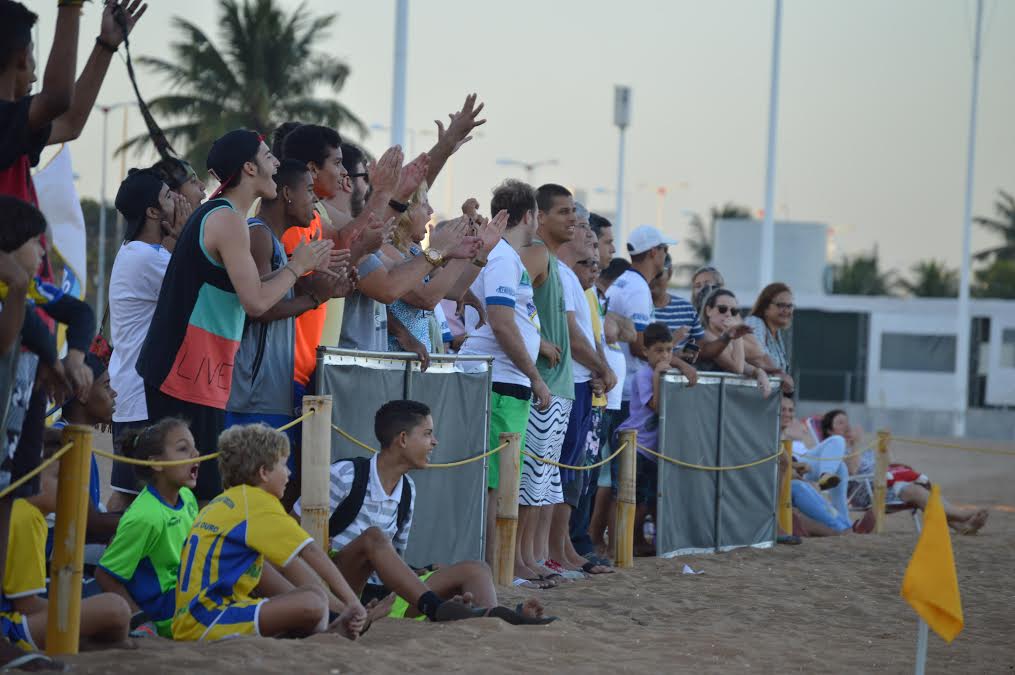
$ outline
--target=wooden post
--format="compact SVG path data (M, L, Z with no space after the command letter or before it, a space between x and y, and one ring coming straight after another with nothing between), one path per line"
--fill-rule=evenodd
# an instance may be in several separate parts
M88 508L88 486L91 473L92 427L71 425L64 428L62 435L63 444L73 443L73 447L60 459L57 498L57 504L46 634L47 653L52 655L77 654L79 650L83 564Z
M787 439L782 441L783 461L779 463L782 468L779 498L778 519L778 527L785 535L793 535L793 523L791 489L791 482L793 475L793 469L792 440Z
M495 583L509 587L513 584L518 520L520 472L521 435L517 433L500 433L498 445L508 444L493 460L499 462L499 481L496 498L496 532L490 533L494 538Z
M628 444L618 458L620 462L619 467L616 527L616 533L611 533L611 540L616 539L615 567L620 568L629 568L633 566L633 549L636 501L636 477L637 431L632 429L619 432L620 442Z
M874 488L874 504L875 520L874 533L879 534L883 533L886 512L887 476L889 461L888 455L890 439L890 432L881 429L878 433L878 445L876 455L876 462Z
M301 525L327 553L329 549L328 523L330 515L330 479L331 445L332 398L329 394L325 396L303 396L303 415L314 409L315 414L302 421Z

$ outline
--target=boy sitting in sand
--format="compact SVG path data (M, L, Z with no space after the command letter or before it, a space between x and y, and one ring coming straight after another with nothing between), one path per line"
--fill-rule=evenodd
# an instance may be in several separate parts
M12 507L3 590L0 600L0 626L4 635L10 642L27 650L46 649L47 600L40 596L46 592L47 569L45 553L47 530L46 516L56 511L59 468L59 462L55 462L45 468L40 475L39 493L34 496L15 500ZM115 645L127 641L131 612L127 604L123 599L112 593L102 593L81 600L80 634L86 645ZM53 454L51 445L43 452L45 460Z
M336 462L331 468L330 511L329 532L334 563L365 602L397 594L390 616L441 621L490 616L500 618L513 624L546 624L555 619L543 616L543 608L537 600L531 599L514 610L497 605L497 595L489 567L483 561L467 561L417 574L402 559L410 532L416 485L407 474L411 470L425 469L437 441L429 407L416 401L397 400L384 404L375 414L375 434L381 446L380 452L371 457ZM293 510L299 512L299 502Z
M658 407L661 377L670 369L674 340L672 333L664 323L655 322L647 326L643 334L643 342L647 363L636 372L631 387L630 410L628 418L618 426L617 431L636 429L638 445L654 451L658 450L658 428L659 422ZM635 524L635 555L655 555L654 543L644 540L643 527L647 515L655 515L658 475L657 459L649 455L639 447L637 455L636 481L637 501Z
M196 486L199 464L195 462L178 466L160 467L136 466L136 474L148 483L121 518L113 540L103 554L94 576L104 591L115 593L126 601L134 614L133 624L152 621L159 636L172 638L171 627L175 612L175 594L183 545L198 513L198 504L191 490ZM119 441L132 458L144 460L185 460L199 457L193 437L185 420L170 417L150 426L128 430Z
M262 424L232 426L218 437L219 466L225 491L200 511L183 548L172 630L174 639L188 641L215 640L238 635L276 636L305 636L331 630L355 640L366 625L367 611L321 548L283 509L280 501L289 478L289 441L285 435Z

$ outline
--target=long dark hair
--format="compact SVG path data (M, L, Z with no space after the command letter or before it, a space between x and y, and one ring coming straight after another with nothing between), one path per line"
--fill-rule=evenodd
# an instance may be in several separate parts
M128 429L118 439L123 454L134 459L143 460L149 460L163 454L167 435L173 430L180 427L189 427L189 421L178 417L168 417L146 427ZM147 482L153 480L154 474L151 467L137 465L133 466L138 477Z
M790 288L787 284L780 282L775 282L765 287L759 295L752 309L751 315L764 319L765 312L774 301L775 297L784 292L792 292Z
M715 307L717 300L721 297L727 296L735 298L735 294L727 288L714 288L706 294L700 294L698 300L699 305L697 309L700 323L704 326L707 324L707 316L706 309Z
M827 438L832 435L832 426L836 417L841 414L843 415L847 415L846 411L839 409L833 409L825 414L822 418L820 427L823 438Z

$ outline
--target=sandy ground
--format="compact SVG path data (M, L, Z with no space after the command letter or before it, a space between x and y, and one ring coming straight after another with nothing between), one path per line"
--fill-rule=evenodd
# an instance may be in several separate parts
M639 558L634 569L542 592L539 596L559 621L546 628L518 628L490 619L447 625L388 620L379 622L356 644L334 636L318 636L304 641L249 639L197 645L150 639L138 641L139 649L89 653L66 659L78 673L150 673L395 673L424 670L439 672L743 672L912 672L917 625L916 616L899 596L902 575L917 537L908 513L891 515L887 534L806 540L803 545L665 560ZM931 633L928 673L1013 673L1015 664L1015 457L895 445L893 457L912 464L941 484L945 495L957 503L987 507L991 512L988 525L977 537L952 537L967 627L950 646ZM501 602L517 603L526 595L506 590ZM698 576L681 575L684 563L706 573ZM1015 444L991 446L1015 451Z

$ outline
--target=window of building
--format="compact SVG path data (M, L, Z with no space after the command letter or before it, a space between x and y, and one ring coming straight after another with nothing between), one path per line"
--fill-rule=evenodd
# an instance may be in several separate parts
M881 337L880 369L887 370L944 373L951 373L955 371L956 339L954 335L931 335L892 333L884 333ZM1015 348L1015 335L1013 335L1013 348Z

